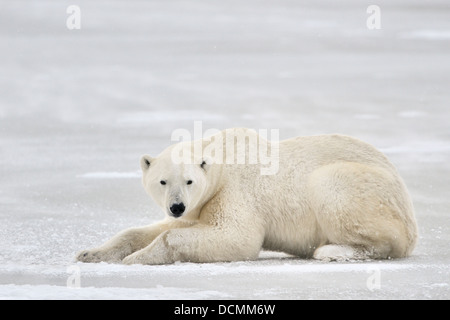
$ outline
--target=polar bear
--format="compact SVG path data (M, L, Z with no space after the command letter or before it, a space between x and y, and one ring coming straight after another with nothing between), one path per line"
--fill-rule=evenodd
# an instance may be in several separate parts
M191 142L180 142L169 147L155 158L146 155L141 158L144 189L165 212L165 219L155 224L123 231L98 248L80 252L76 259L83 262L121 262L125 264L170 264L178 261L204 263L256 259L262 249L283 252L300 257L331 261L398 258L410 255L417 240L417 227L411 200L404 183L394 167L383 154L370 145L354 138L341 135L324 135L294 138L278 142L268 142L251 129L227 129L211 137ZM272 174L261 174L261 153L252 161L250 151L265 144L267 153L276 149L277 171ZM238 150L245 155L240 163Z

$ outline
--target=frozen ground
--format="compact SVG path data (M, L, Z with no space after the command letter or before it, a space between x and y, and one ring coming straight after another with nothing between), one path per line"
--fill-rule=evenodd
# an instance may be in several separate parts
M368 30L366 25L368 1L352 0L342 4L335 1L205 1L195 0L173 1L50 1L0 0L0 298L65 298L236 299L383 298L450 299L450 7L447 0L422 1L376 0L381 9L381 30ZM339 132L359 137L382 149L400 170L413 197L420 229L420 240L412 257L403 260L357 263L324 263L302 260L276 253L264 252L258 261L210 264L176 264L168 266L138 266L73 264L76 251L98 245L124 228L151 223L160 219L162 214L145 194L140 184L138 159L143 153L156 154L171 143L170 134L176 128L193 129L194 120L202 120L204 129L243 126L259 129L280 129L281 137ZM75 3L81 7L81 30L66 29L66 6ZM81 289L66 288L67 283L73 284L79 271Z

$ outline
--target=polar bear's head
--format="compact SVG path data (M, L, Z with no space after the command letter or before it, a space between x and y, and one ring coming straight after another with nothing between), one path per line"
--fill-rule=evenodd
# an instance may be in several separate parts
M157 158L153 158L147 155L142 156L140 163L143 171L143 184L146 191L153 199L165 212L169 216L177 218L183 217L195 219L199 212L199 208L204 204L208 196L208 189L210 185L208 177L209 173L210 165L205 161L189 163L174 163L168 152L160 154Z

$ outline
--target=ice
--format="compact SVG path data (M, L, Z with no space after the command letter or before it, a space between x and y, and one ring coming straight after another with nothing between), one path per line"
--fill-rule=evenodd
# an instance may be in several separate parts
M134 171L136 172L92 172L79 175L77 177L81 178L94 179L118 179L137 178L141 178L143 174L139 171Z
M416 39L421 39L439 41L449 41L450 39L450 30L415 30L417 31L413 31L406 33L402 34L401 36L405 38Z
M450 12L447 0L423 1L382 0L377 3L381 10L381 30L367 30L367 5L358 0L337 3L333 1L203 1L199 0L173 1L119 1L77 0L81 13L81 30L68 30L66 25L68 1L49 1L1 0L0 20L0 299L121 299L415 299L450 299L450 201L449 197L450 157ZM155 156L171 143L171 133L180 127L193 132L195 121L202 121L202 130L247 127L257 129L279 129L281 138L328 133L341 133L354 136L371 143L386 153L404 178L413 199L420 231L418 245L410 258L397 260L338 263L325 263L264 251L256 261L207 264L178 263L168 266L129 266L106 264L84 264L73 262L76 252L99 245L123 229L153 223L161 219L163 214L141 187L139 159L144 154ZM79 271L81 289L66 287L75 270Z
M100 288L92 287L74 288L61 286L41 285L0 285L0 297L4 297L8 300L37 300L47 299L64 300L79 300L77 299L90 300L157 300L155 299L183 300L189 296L191 300L210 299L224 299L228 297L227 295L218 291L204 291L200 289L192 288L174 288L159 286L152 288L134 288L114 287Z
M355 119L364 120L378 120L382 118L378 115L374 114L356 114L353 116Z
M398 113L398 116L405 118L418 118L427 116L427 113L422 111L410 110L406 111L403 111Z

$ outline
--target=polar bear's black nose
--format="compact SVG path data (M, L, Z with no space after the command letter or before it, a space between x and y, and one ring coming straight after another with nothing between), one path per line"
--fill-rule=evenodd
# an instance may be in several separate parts
M180 204L173 204L170 208L170 210L175 217L179 217L180 216L184 213L185 209L185 205L182 203L178 203Z

